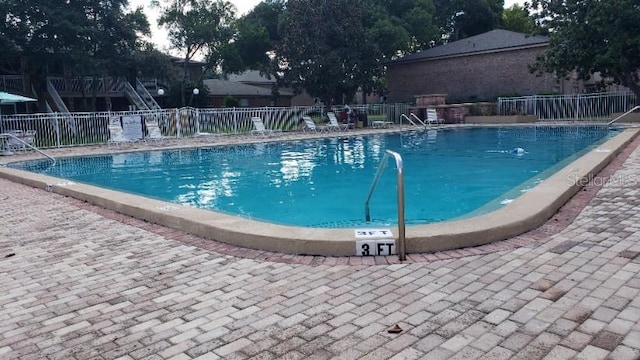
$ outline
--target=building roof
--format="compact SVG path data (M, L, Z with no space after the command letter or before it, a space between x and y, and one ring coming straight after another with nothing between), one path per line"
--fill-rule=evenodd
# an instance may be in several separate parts
M259 71L255 70L248 70L240 74L232 74L228 75L228 81L234 81L246 83L274 84L276 79L269 79L265 76L261 75Z
M531 36L526 34L505 30L499 29L442 45L400 58L390 62L392 64L397 63L430 60L443 58L472 55L481 53L507 51L525 48L545 46L549 44L549 37L543 36Z
M208 79L203 81L204 85L208 88L210 95L217 96L224 96L228 95L235 96L258 96L263 97L272 95L271 89L262 87L249 85L234 81L214 79ZM280 96L293 96L294 94L288 91L280 90L279 93Z

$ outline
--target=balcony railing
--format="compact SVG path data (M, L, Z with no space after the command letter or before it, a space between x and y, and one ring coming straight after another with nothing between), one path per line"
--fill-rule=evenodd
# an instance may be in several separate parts
M0 75L0 91L3 91L13 93L22 93L22 94L26 93L26 84L23 76L19 75Z
M95 94L123 94L125 81L123 78L113 77L93 77L75 78L49 77L48 79L60 95L78 95L93 94L95 90Z

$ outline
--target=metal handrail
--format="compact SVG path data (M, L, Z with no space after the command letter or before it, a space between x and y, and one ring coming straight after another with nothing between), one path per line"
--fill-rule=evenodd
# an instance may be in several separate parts
M410 113L410 116L416 119L419 123L425 127L429 126L426 124L428 123L426 123L418 117L414 113Z
M135 105L139 110L150 110L149 106L147 104L140 96L133 86L127 81L125 84L125 94Z
M12 138L16 140L26 146L38 152L48 158L53 162L52 166L55 166L56 162L56 159L48 154L39 149L31 144L25 141L21 138L10 133L1 133L0 136L4 136Z
M420 127L417 124L406 115L405 114L401 114L401 119L406 119L409 123L415 127Z
M612 125L614 122L627 115L635 111L636 110L640 109L640 105L633 107L632 109L619 116L607 123L608 126Z
M383 158L379 166L371 186L365 202L365 219L368 223L371 220L369 202L377 184L380 176L386 165L389 156L393 156L396 162L397 174L397 192L398 214L398 245L397 243L398 254L400 261L406 260L405 233L405 214L404 177L402 157L396 152L387 149Z

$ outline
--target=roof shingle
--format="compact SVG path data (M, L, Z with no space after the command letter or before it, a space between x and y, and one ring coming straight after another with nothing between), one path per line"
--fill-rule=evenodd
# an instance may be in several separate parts
M505 30L495 30L439 46L397 59L390 62L392 64L397 63L436 59L441 58L468 55L479 53L514 50L520 48L544 46L549 43L549 38L545 36L531 36L526 34Z

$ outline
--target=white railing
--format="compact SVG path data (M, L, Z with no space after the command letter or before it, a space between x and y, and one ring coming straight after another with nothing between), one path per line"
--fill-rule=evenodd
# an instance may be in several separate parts
M40 149L107 143L109 137L108 124L112 119L124 116L140 116L142 123L154 121L158 123L163 136L179 138L195 137L202 134L249 134L254 127L250 117L257 116L262 118L266 128L287 131L299 131L305 126L301 116L307 115L319 120L326 120L325 107L265 107L263 108L190 108L112 112L78 113L53 113L6 115L0 116L0 133L10 130L37 130L35 145ZM366 106L359 106L359 112L375 119L388 119L397 123L400 115L409 110L406 104L373 104Z
M124 83L127 81L122 78L114 77L91 77L75 78L53 77L48 77L47 79L57 91L59 94L94 94L92 93L102 94L109 93L118 94L124 92Z
M614 113L624 113L636 105L638 100L633 93L596 93L592 94L552 95L538 95L508 98L498 98L497 105L497 115L535 115L540 121L604 121L610 119Z
M14 93L24 93L26 90L26 85L23 76L19 75L0 75L0 91L4 91Z
M144 101L140 95L135 89L129 82L125 82L125 94L129 100L131 100L139 110L148 110L149 108L148 104Z
M135 89L140 96L141 99L145 102L149 109L156 110L160 110L161 108L150 93L144 84L138 79L136 79L136 85Z

